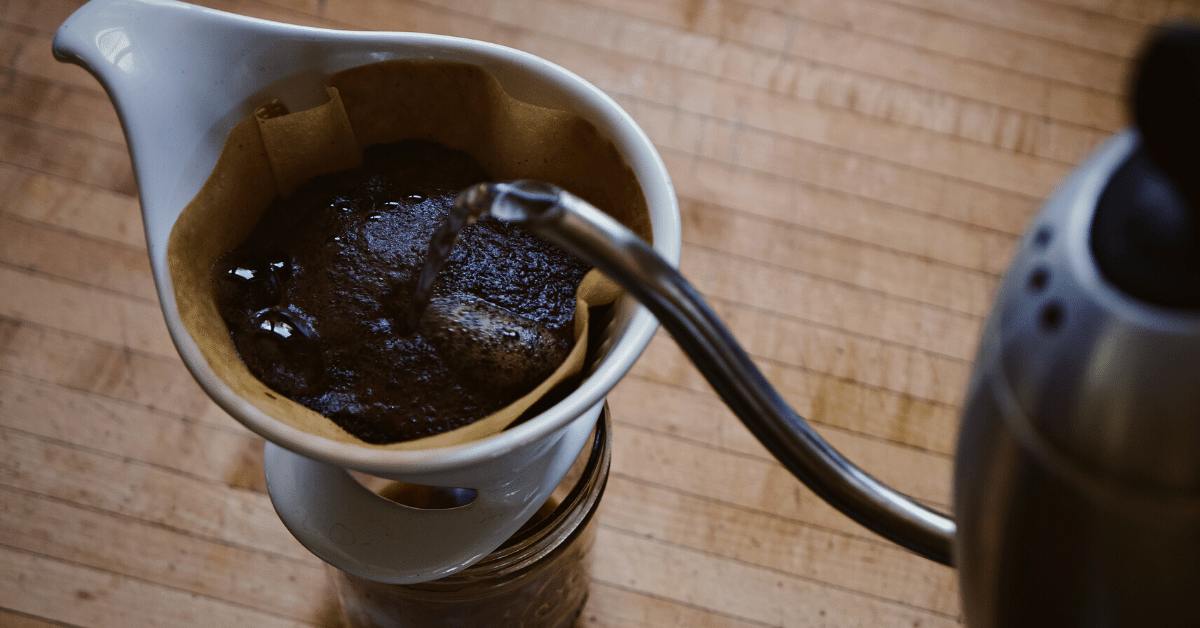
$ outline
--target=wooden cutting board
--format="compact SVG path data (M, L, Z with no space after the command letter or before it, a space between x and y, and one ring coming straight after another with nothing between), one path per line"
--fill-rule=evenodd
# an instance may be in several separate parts
M488 40L532 52L584 76L615 98L657 144L679 194L683 223L683 272L705 295L787 399L834 444L872 473L933 507L948 509L958 407L990 300L1017 236L1052 187L1101 140L1125 123L1123 96L1130 59L1151 24L1166 17L1200 12L1194 3L1166 0L467 0L205 0L207 6L279 21L336 28L423 31ZM117 117L100 86L82 70L51 59L53 30L80 4L75 0L0 0L0 527L0 627L337 626L322 564L292 538L272 511L261 474L261 441L215 407L188 375L166 334L151 279L130 163ZM954 572L892 546L830 509L782 469L732 416L667 335L660 334L610 399L615 421L614 469L600 514L591 596L580 624L587 627L954 626L960 617Z

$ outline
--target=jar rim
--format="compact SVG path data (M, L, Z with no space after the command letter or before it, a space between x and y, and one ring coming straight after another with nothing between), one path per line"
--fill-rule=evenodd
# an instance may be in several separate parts
M411 588L425 589L454 588L477 581L512 577L568 547L592 519L606 487L611 463L611 420L609 407L606 402L595 428L589 455L578 481L551 513L508 540L497 549L474 564L458 572L430 582L406 585Z

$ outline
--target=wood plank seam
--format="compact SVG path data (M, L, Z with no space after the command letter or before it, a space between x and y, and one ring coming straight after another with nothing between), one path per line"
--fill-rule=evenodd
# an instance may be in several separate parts
M783 59L802 61L817 66L836 68L840 70L862 76L868 76L874 79L886 81L891 83L905 85L924 90L929 90L935 93L957 98L962 98L996 107L996 103L991 103L957 92L950 92L932 89L923 85L900 80L890 76L873 73L815 58L800 55L789 52L784 52ZM1004 72L1024 76L1028 76L1038 81L1052 81L1052 79L1009 70L1004 68L983 63L972 63L984 67L991 67ZM1054 118L1058 121L1093 130L1107 131L1109 130ZM1102 90L1090 90L1094 93L1107 97L1115 95ZM1011 110L1044 116L1044 112L1037 112L1010 108ZM946 58L958 61L966 61L971 62L971 60L947 55L941 55ZM699 72L680 66L667 66L686 72ZM1084 90L1084 88L1073 85L1069 83L1059 82L1075 89ZM749 43L735 42L739 46L745 46L753 48ZM861 36L867 36L864 34L840 29ZM875 38L880 41L889 41L882 38ZM664 27L672 28L670 25L663 24ZM702 72L707 76L717 76ZM543 33L549 36L554 36L553 34ZM910 48L917 50L922 50L915 47ZM607 52L612 52L606 49L601 49ZM766 49L774 54L773 50ZM802 18L795 18L802 21Z
M72 624L27 613L0 605L0 611L12 615L24 618L38 622L39 625L56 626L63 628L86 628L76 624Z
M639 597L660 601L708 614L732 620L749 625L767 628L779 628L776 624L765 622L751 618L743 617L715 609L707 608L694 603L683 600L674 599L651 592L641 590L618 583L593 576L591 580L595 584L614 589Z
M83 394L111 400L166 417L177 417L181 420L191 421L196 420L186 415L180 415L158 405L137 403L105 392L72 385L68 382L53 381L17 373L13 373L18 377L57 386ZM105 346L107 344L80 335L45 327L36 323L26 322L20 324L35 330L48 331L67 337L72 337ZM639 375L635 373L630 376L641 380L701 394L705 393L672 382L667 382ZM896 395L914 399L924 399L924 395L915 395L905 391L879 386L873 388L891 395ZM154 361L178 367L177 361L153 354L138 352L143 357L151 357ZM225 432L238 435L246 433L235 426L217 425ZM814 369L807 370L824 377L839 378L836 374ZM770 363L781 364L787 369L794 370L792 364L773 359ZM860 388L864 383L852 379L838 378ZM134 351L111 345L107 345L124 353L134 353ZM937 404L948 409L957 410L955 404ZM215 424L205 421L197 421L198 425L211 426ZM855 430L846 430L850 433L877 436ZM905 446L924 449L911 444L892 441ZM193 385L189 375L187 385ZM816 423L826 425L830 424L820 422ZM837 425L838 429L847 429ZM714 394L711 398L717 400ZM1 317L0 320L9 320Z
M73 282L0 265L0 282L8 290L24 292L27 298L4 304L4 315L25 318L47 317L46 326L67 331L97 330L97 337L125 346L151 351L167 358L177 356L177 351L166 330L166 324L157 305L148 301L128 299ZM68 316L66 312L87 299L97 313L104 312L96 320L94 325L89 325L77 317Z
M118 142L101 138L98 138L76 130L59 128L39 122L19 117L8 113L0 112L0 120L18 123L25 126L35 126L41 129L49 130L62 135L72 136L77 140L83 140L100 144L106 147L128 151L125 142Z
M851 282L818 274L782 264L754 258L739 253L691 243L685 241L683 257L685 268L687 261L687 250L702 250L724 259L745 261L763 267L776 269L786 274L813 278L814 280L843 287L851 291L879 298L884 301L893 301L912 304L947 313L955 317L973 321L980 321L987 317L984 315L931 303L899 294L890 293Z
M96 107L113 108L112 102L102 90L89 89L78 85L45 78L11 67L2 67L0 72L8 76L10 81L17 78L36 84L51 86L62 91L85 96L96 101ZM102 142L117 143L112 140L83 132L69 129L42 121L20 116L13 116L20 119L49 128L67 132L75 132ZM122 146L127 146L123 139L118 143Z
M6 211L0 209L0 218L7 219L26 224L37 228L69 235L76 238L85 239L100 244L136 253L145 256L147 252L145 246L138 246L103 236L54 223Z
M130 408L147 412L164 419L188 423L204 429L214 429L237 437L254 438L249 432L235 426L198 421L186 415L175 413L157 406L141 404L100 392L69 386L22 374L10 374L6 376L48 387L56 387L73 391L85 397L105 399ZM812 420L813 424L839 432L893 445L898 445L903 448L948 458L945 453L881 437L877 435L819 421ZM718 451L726 452L754 457L738 450L711 445L662 430L658 430L635 424L628 424L637 430L669 437L684 442L700 444ZM690 393L697 397L710 398L714 403L721 404L720 400L715 395L669 383L661 383L635 374L629 377ZM851 380L856 386L858 382Z
M1075 4L1068 1L1052 0L1035 0L1037 3L1066 9L1078 12L1082 14L1109 17L1126 21L1133 24L1145 24L1148 22L1118 13L1107 13L1103 11ZM1143 4L1158 4L1161 6L1169 6L1170 3L1166 2L1158 3L1147 2Z
M707 251L719 258L749 262L761 268L773 268L788 276L811 277L820 284L839 286L851 292L880 298L885 301L891 301L916 305L930 310L943 312L955 318L967 321L980 321L984 316L945 306L925 302L919 299L893 294L870 288L839 279L827 277L804 270L799 270L789 266L759 260L735 253L713 248L684 243L685 257L688 249ZM137 297L130 297L125 294L68 278L64 278L39 271L0 263L0 268L13 268L14 271L28 276L45 278L47 281L70 284L91 291L112 295L119 300L125 300L146 305L157 304L154 300Z
M871 247L857 247L823 256L820 251L810 255L803 251L755 250L752 243L725 245L720 239L689 236L690 225L685 224L683 247L690 255L685 254L682 273L704 273L704 268L723 259L757 265L759 270L778 271L782 280L809 278L818 286L841 286L858 293L879 297L875 301L913 304L962 317L969 321L986 318L998 280L975 273L963 273L928 265L904 268L896 267L906 258L913 262L912 257L895 255L895 265L886 265L886 260L867 258L869 252L878 250ZM847 257L858 252L858 266L822 267L822 263L840 257L835 253L845 253ZM892 275L873 280L865 277L871 269L882 275L886 269ZM685 207L683 214L685 219L697 217L698 212L688 212ZM779 240L769 240L765 236L762 242L780 244ZM698 262L696 252L706 254ZM946 292L953 292L953 296L944 296Z
M822 185L808 181L791 178L772 172L759 170L745 165L734 164L712 157L696 154L690 154L673 147L655 146L660 153L667 153L688 157L697 162L704 162L725 166L732 172L743 171L752 172L759 176L807 189L815 190L824 193L886 207L895 211L916 215L945 223L964 226L969 229L1002 236L1016 242L1021 233L998 229L950 217L913 207L889 202L885 200Z
M180 415L101 394L81 390L78 394L84 397L94 397L114 400L118 404L144 411L167 420L193 424L202 429L213 429L250 440L257 440L250 433L233 426L214 425L195 421L184 415ZM773 458L753 455L740 450L717 446L673 433L636 424L618 421L618 423L632 427L637 431L669 438L678 442L685 442L715 451L727 453L735 456L774 462ZM830 425L814 420L814 424L827 426L835 431L868 439L893 446L900 444L903 448L928 453L938 453L936 457L949 458L947 454L908 445L867 433L838 426ZM50 389L54 384L40 379L22 375L8 376L19 380L40 384ZM221 487L226 483L212 481L208 478L184 473ZM59 439L44 437L69 446L74 446ZM705 396L715 399L715 396L696 393L696 397ZM144 461L151 466L162 466L157 463ZM13 431L29 432L15 427ZM60 387L69 390L69 386Z
M971 187L1018 198L1041 201L1042 197L973 180L955 176L934 170L845 148L800 137L785 134L769 129L734 121L739 131L758 133L766 138L792 144L814 147L830 153L888 165L897 169L923 173L935 178L956 181ZM676 107L670 107L635 96L622 94L625 98L644 105L655 106L668 110L681 111ZM715 161L762 172L768 172L744 165L739 159L729 160L712 159ZM1033 158L1056 164L1070 165L1066 162L1033 156Z
M601 522L599 527L623 535L641 539L686 553L708 556L777 575L784 578L809 582L823 588L839 591L885 603L901 606L918 612L950 619L957 619L956 615L941 612L915 605L899 600L825 581L809 576L786 571L781 569L748 561L735 557L693 547L650 535L630 531Z
M73 501L53 495L45 494L0 483L0 491L8 491L28 496L37 499L58 503L73 508L116 519L132 522L207 543L213 544L262 555L273 560L279 560L305 567L319 566L325 564L313 555L311 560L302 560L255 546L232 543L225 539L200 534L194 531L175 527L159 522L142 518Z
M81 280L48 272L40 268L0 261L0 268L6 268L27 275L41 277L54 281L68 284L135 302L145 304L158 304L159 300L134 295L111 288L101 286Z
M182 593L190 597L205 599L220 605L225 605L243 609L256 613L319 628L329 628L319 623L279 614L269 610L237 602L211 596L195 591L180 588L159 582L122 573L121 572L83 564L25 549L11 546L0 540L0 548L38 558L49 562L73 566L81 570L115 576L121 580L128 580L142 583L151 587Z
M91 182L78 180L56 173L43 171L20 164L0 161L0 168L16 171L34 176L47 177L70 185L120 196L127 199L137 199L137 194L127 194L111 188ZM102 238L106 241L111 241L107 238ZM144 246L140 250L145 251ZM110 240L114 242L120 241Z
M829 371L760 355L752 354L757 363L768 365L776 365L794 371L806 372L872 390L877 390L922 401L934 406L957 410L958 405L902 390L865 382ZM66 330L61 330L31 321L18 321L0 315L0 321L12 321L33 328L82 339L101 345L132 353L178 367L178 360L96 339ZM14 373L16 376L108 399L120 402L165 416L175 416L183 420L194 420L185 415L178 415L165 408L149 405L139 404L98 391L72 386L68 383L45 380ZM924 350L920 347L909 347L900 343L878 341L884 343L967 364L966 360L938 354ZM819 323L812 323L794 316L778 315L781 317L840 332L839 328ZM720 299L713 299L741 308L760 311L764 310ZM630 377L636 377L664 385L676 385L631 374ZM846 335L855 335L872 340L879 340L869 336L845 331ZM231 426L228 430L232 433L244 433ZM693 390L685 387L678 387L682 390ZM202 425L212 425L206 422Z
M865 153L840 149L834 145L780 133L752 125L746 123L747 130L756 131L766 134L767 136L822 148L833 152L885 163L963 182L1009 194L1028 196L1018 192L995 187L987 184L945 174L938 171L919 167L903 162L883 158ZM43 124L1 112L0 119L18 120L60 133L88 139L109 147L126 150L125 143L103 139L77 131ZM958 135L941 133L956 140L995 150L992 145ZM631 94L618 94L646 105L665 106L659 103ZM906 126L926 132L937 133L940 132L884 118L878 118L902 126ZM1034 159L1054 163L1070 163L1052 158L1031 155ZM833 111L844 111L844 109L834 107L812 100L819 107ZM682 113L686 111L676 106L666 106L670 110ZM775 93L748 85L748 90ZM857 113L865 117L877 118L866 114Z
M867 76L878 79L888 80L893 83L910 85L920 89L929 89L928 87L914 83L906 83L891 77L886 76L886 74L879 74L861 71L851 67L838 65L831 62L799 55L795 54L787 54L784 58L801 60L816 65L839 68L844 71L859 74L859 76ZM947 92L937 91L948 96L963 97L968 97L957 92ZM688 68L680 66L670 66L683 71L688 71ZM428 6L427 2L416 2L416 4L420 4ZM737 42L737 46L747 46L741 42ZM1042 115L1042 112L1026 112L1029 113ZM684 33L676 29L672 29L680 34ZM526 29L532 32L541 32L531 29ZM1102 128L1094 128L1094 130L1102 130ZM482 20L488 18L478 18ZM552 34L544 34L552 36ZM728 42L721 42L726 44Z
M103 392L74 386L60 382L47 380L33 376L0 368L0 373L7 377L50 388L66 390L83 396L101 399L136 410L147 412L167 420L179 421L186 424L190 424L202 429L209 429L225 433L232 436L250 438L258 438L253 432L232 423L226 424L216 423L198 420L185 414L176 413L166 408L138 403L124 398L103 393ZM9 427L1 424L0 428Z
M783 230L796 231L820 236L824 239L835 240L878 251L890 253L935 265L963 271L990 279L999 279L1002 274L975 267L955 263L933 257L882 245L874 242L829 231L802 223L789 221L759 214L722 204L677 190L678 199L686 203L703 204L718 210L742 216L752 221L779 228ZM687 243L689 234L685 228L683 236Z
M304 550L303 555L313 558L311 562L276 551L248 544L238 543L148 519L97 506L83 505L87 509L108 515L118 516L139 522L143 524L204 541L231 547L300 565L315 564L318 559ZM200 484L205 484L223 491L240 491L248 496L253 492L242 489L236 489L225 484L206 481L156 465L148 464L138 460L101 451L90 451L51 439L42 438L19 430L13 430L0 425L0 431L18 435L29 440L33 440L89 457L103 458L136 467L144 467L157 472L162 472ZM22 492L26 494L39 495L67 503L75 503L59 496L23 488L0 482L0 488ZM290 546L300 547L294 539L289 538L284 541ZM255 500L267 499L265 496L254 493ZM285 533L280 523L280 534Z
M771 11L782 17L796 18L799 23L813 24L826 29L839 31L856 36L883 42L893 46L902 47L928 54L958 61L966 61L973 64L1003 72L1030 77L1056 84L1082 89L1105 95L1120 95L1117 91L1107 90L993 63L988 61L949 53L932 48L848 28L838 24L808 19L785 11ZM675 25L664 22L651 20L631 13L606 8L606 12L622 15L632 19L652 22L675 30ZM1080 49L1088 54L1118 60L1123 59L1116 55L1088 49ZM737 41L738 44L775 53L774 49L758 47L748 42ZM727 4L741 4L745 6L755 6L730 0L723 0ZM783 51L785 55L791 55L790 49L786 47ZM1065 42L1049 40L1062 46Z
M509 24L498 23L493 20L489 20L486 18L479 18L478 16L474 16L474 14L457 12L463 17L471 17L483 20L488 23L493 24L500 24L507 25ZM345 28L355 28L356 25L352 24L346 24L342 23L341 25ZM545 35L547 34L541 34L541 32L530 29L525 29L531 32L535 32L535 34ZM816 64L820 64L820 61L814 60L807 60ZM877 78L885 79L889 79L889 77L877 76ZM849 71L853 71L852 68L844 68L844 70ZM431 5L426 5L432 8L443 8L441 7L434 7ZM299 14L307 14L301 12ZM950 95L948 91L946 95ZM330 25L337 24L336 22ZM29 28L24 30L29 31ZM919 86L918 84L913 86ZM36 32L41 32L39 31L33 31ZM921 88L924 89L929 89L927 88Z
M11 377L45 386L53 386L72 391L84 396L108 400L133 409L149 412L157 416L193 424L206 429L213 428L234 436L249 436L249 432L241 429L234 425L216 424L197 420L187 415L173 412L166 408L149 404L142 404L103 392L52 381L20 373L12 373ZM823 425L848 434L853 434L899 445L919 451L936 452L925 448L880 437L874 434L814 420L814 424ZM712 394L696 390L670 382L661 382L641 375L631 374L632 379L649 382L709 399L714 403L721 404L719 398ZM915 398L922 398L905 392L887 388L870 386L871 388ZM856 380L846 378L838 378L856 386L869 387ZM815 369L805 369L832 378L837 376ZM929 405L942 405L951 409L957 409L953 404L931 404Z
M0 432L19 434L41 442L58 446L81 453L103 457L123 463L155 469L185 479L224 489L239 490L248 490L229 485L189 471L168 465L145 460L134 456L126 455L57 438L6 425L0 423Z
M324 585L324 563L315 559L311 561L282 560L267 552L250 552L219 539L207 539L186 531L179 531L119 514L106 512L54 497L6 487L0 487L13 493L9 503L19 503L3 523L8 526L21 525L20 515L22 510L30 517L38 517L47 524L60 525L47 537L15 535L9 545L20 542L20 548L87 566L104 568L109 561L122 565L125 574L145 579L153 577L162 561L172 564L182 558L181 569L170 569L164 577L180 586L193 585L212 593L211 597L232 601L259 599L247 590L268 585L274 576L285 576L307 584ZM291 617L304 618L291 607L303 593L294 592L262 599L264 603ZM243 566L249 571L240 583L221 577L221 569L235 565ZM183 556L170 556L171 547L181 549ZM129 535L114 539L108 535L123 534ZM200 558L199 564L187 560ZM148 553L138 553L143 546Z
M899 165L905 165L898 162L896 162L871 156L853 151L848 151L848 154L856 156L861 156L865 158L878 160L884 163L891 163ZM812 142L811 143L816 146L829 146L826 144ZM930 173L939 175L942 174L934 170L929 170ZM967 181L956 177L952 177L953 179L966 182ZM792 137L790 136L780 135L779 137ZM756 127L748 127L752 129ZM948 175L940 175L944 177Z
M789 524L814 530L824 533L870 543L889 548L894 548L895 544L866 529L855 525L856 533L786 516L773 511L750 507L715 498L711 496L663 484L650 480L627 474L618 470L613 470L609 474L631 483L638 484L719 506L785 522ZM796 479L796 485L804 490L809 491Z
M948 460L954 459L951 454L895 440L802 416L806 422L826 430L830 430L929 455ZM772 456L762 456L734 449L712 445L703 441L686 437L674 432L650 428L643 425L614 418L614 422L634 430L643 431L721 452L764 461L778 461ZM696 390L667 382L661 382L637 375L628 375L627 377L654 383L656 385L672 388L699 397L711 397L712 404L725 405L720 397L714 393ZM737 417L725 406L729 419L737 421ZM957 409L957 405L950 408ZM855 385L860 383L854 380Z
M786 471L797 486L802 485L799 479L791 476L789 471L774 456L764 456L718 446L702 441L681 436L679 434L651 429L626 421L613 421L624 429L639 431L661 438L687 444L688 446L720 453L731 457L768 464L773 469ZM904 447L947 461L953 461L953 456L940 452L923 450L912 446ZM946 511L950 509L951 504L937 500L913 497L932 507ZM833 428L850 435L868 437L869 435L815 421L808 420L812 424L821 426L822 429ZM876 437L871 439L890 446L902 446L904 444L882 438ZM683 494L677 487L669 490Z
M1132 54L1120 54L1088 47L1071 41L1066 41L1045 35L1027 33L1016 29L989 23L982 20L968 18L952 13L925 8L919 8L899 2L888 0L873 0L874 2L912 10L936 16L943 19L990 28L998 31L1047 42L1058 44L1085 52L1106 55L1119 60L1127 60L1132 58Z
M817 108L831 112L849 113L857 117L882 121L893 125L948 138L956 141L994 151L1024 155L1041 162L1064 165L1074 165L1071 161L1033 153L1001 148L992 143L982 141L969 136L918 125L902 120L875 115L856 109L835 106L816 99L798 98L791 94L695 70L675 68L678 73L693 74L710 79L715 83L735 84L740 91L787 97L790 101L808 103ZM676 105L669 105L647 99L637 94L615 89L607 89L610 95L634 99L648 104L652 103L679 112L683 112L693 115L708 115L715 119L723 119L699 110L681 108ZM1041 115L1042 119L1051 119L1060 124L1076 126L1080 129L1105 133L1110 131ZM777 137L802 140L798 137L747 124L747 128L767 132ZM955 98L966 98L955 94L920 88L934 94ZM1039 114L1008 108L1010 112L1028 116ZM854 153L892 163L902 163L862 153ZM836 149L835 145L806 140L812 144Z
M906 253L903 251L899 251L894 249L890 249L890 247L881 247L880 250L897 252L900 255L911 255L911 253ZM827 187L813 186L810 185L810 187L817 187L817 189L825 190L829 190L831 192L838 193L838 192L831 190L825 188ZM939 262L935 259L930 259L931 262ZM21 166L12 166L14 167L26 169ZM818 231L814 233L827 233L825 232ZM919 258L928 259L928 258L918 256ZM46 174L53 175L53 173L48 173ZM40 171L33 171L36 172L42 172ZM970 268L969 266L964 268Z
M781 360L752 353L748 353L756 365L774 365L794 371L822 376L834 381L849 384L867 390L872 390L890 393L926 403L932 406L958 411L960 404L950 403L862 381L858 379ZM806 419L816 424L831 427L838 427L813 419ZM643 379L663 385L670 385L669 383L652 380L643 376L639 376ZM689 388L684 389L700 394L700 392ZM859 433L851 430L850 433ZM638 375L629 375L633 377Z
M619 57L641 60L672 68L681 72L693 73L729 81L733 79L660 62L630 55L552 33L537 30L526 26L497 21L471 13L452 9L420 1L411 1L412 4L419 5L429 10L475 20L493 26L497 25L540 37L590 48ZM954 92L945 92L928 88L919 84L901 81L889 76L869 73L815 59L789 54L784 57L813 64L836 68L843 71L870 77L875 79L908 86L955 98L962 98L991 106L996 104ZM1011 110L1031 114L1065 123L1069 122L1046 116L1044 112L1028 111L1010 108ZM330 20L343 28L358 29L363 25ZM1070 123L1085 129L1108 132L1112 130L1075 123ZM939 131L917 127L935 133ZM754 89L762 89L753 86L749 86ZM1100 92L1105 96L1111 95ZM868 115L855 111L861 115Z
M9 28L16 30L28 35L44 34L48 34L33 27L9 21L0 17L0 27Z
M831 239L848 242L868 248L887 252L943 266L962 269L977 275L995 278L992 274L985 271L942 262L891 248L828 233L808 226L791 223L777 219L758 216L751 213L731 209L729 211L745 216L752 221L770 224L806 233L821 234ZM72 234L106 244L110 244L132 251L145 251L141 249L105 239L94 238L87 234L43 222L30 219L6 212L0 212L0 216L10 217L25 224L36 225L55 231ZM88 285L98 290L129 297L142 302L157 302L157 299L147 299L92 283L82 282L82 285ZM12 263L13 267L36 273L40 273L70 282L77 282L73 278L49 272L43 269ZM696 247L725 252L723 249L716 249L697 244L691 244ZM825 278L835 281L839 280L815 273L808 273L812 276ZM918 299L917 302L935 307L944 307L925 302ZM950 310L970 315L971 313L949 308ZM685 229L685 242L690 242ZM795 269L799 272L806 273L806 271ZM784 268L792 268L788 266L780 266Z
M92 138L80 133L53 129L5 114L0 113L0 130L10 129L18 134L25 133L35 134L46 133L63 144L74 147L83 144L92 144L110 152L112 157L119 154L125 157L120 163L107 164L115 169L111 172L100 171L94 175L100 180L90 180L89 172L84 172L85 178L72 177L58 172L60 178L79 183L88 183L111 191L120 193L125 190L127 195L135 195L136 188L125 145ZM0 164L6 164L48 174L53 172L12 160L12 156L32 155L50 160L51 164L58 163L58 155L16 152L0 155ZM88 165L104 166L103 161L91 161Z
M63 335L87 340L89 342L120 351L131 353L141 357L172 365L179 365L182 363L174 356L166 356L158 353L146 351L133 347L108 341L81 333L49 326L39 322L11 317L0 314L0 322L6 322ZM57 382L53 382L57 385L63 385Z

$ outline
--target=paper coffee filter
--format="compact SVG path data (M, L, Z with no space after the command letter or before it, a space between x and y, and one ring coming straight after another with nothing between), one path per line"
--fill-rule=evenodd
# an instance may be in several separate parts
M265 106L233 127L210 178L173 225L166 257L181 319L215 374L238 395L271 417L305 431L328 439L375 449L409 450L443 447L474 441L502 431L550 390L582 369L587 348L588 308L614 301L620 289L595 270L587 274L578 288L573 347L564 363L534 390L501 411L460 428L424 438L385 445L367 444L337 426L334 422L268 388L251 374L239 357L214 301L211 270L218 257L242 243L276 196L285 196L311 177L352 167L361 161L361 150L371 145L409 139L429 139L472 154L496 180L531 179L550 182L576 194L606 212L649 241L650 223L646 202L634 174L611 142L577 114L532 105L510 97L490 74L475 65L439 61L389 61L343 71L330 79L329 104L290 114L278 102Z

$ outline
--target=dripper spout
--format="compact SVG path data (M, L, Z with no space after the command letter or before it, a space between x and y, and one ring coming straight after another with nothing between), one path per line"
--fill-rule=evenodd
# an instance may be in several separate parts
M75 11L57 30L52 45L52 51L57 61L79 65L89 71L107 88L123 76L141 73L143 61L141 54L135 54L129 33L133 25L140 19L145 19L147 11L176 8L171 4L166 4L152 0L93 0Z
M204 183L230 129L269 94L301 109L325 101L322 79L328 74L319 69L301 73L275 60L282 58L308 62L325 43L319 29L282 25L169 0L92 0L72 14L57 30L52 47L56 59L80 65L96 77L111 98L123 128L136 175L152 264L161 289L166 240L178 215Z
M136 114L139 88L153 88L148 83L155 56L138 35L140 22L144 22L148 11L152 13L163 8L147 0L94 0L77 9L56 31L52 45L53 55L58 61L78 65L94 76L109 95L115 106L132 151L134 139L131 135L131 114ZM143 96L152 98L153 90Z
M647 244L615 220L578 197L548 184L526 180L471 188L461 194L457 202L485 206L472 208L473 215L488 214L527 228L598 268L646 306L669 332L735 414L783 465L818 495L865 527L931 560L952 566L952 548L956 527L952 519L922 505L884 485L838 453L807 424L778 394L696 290Z

